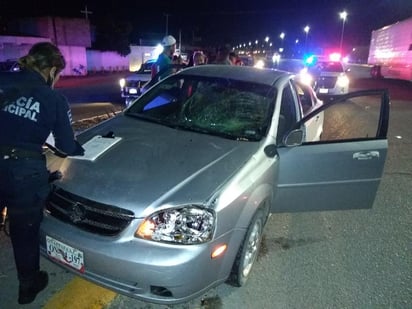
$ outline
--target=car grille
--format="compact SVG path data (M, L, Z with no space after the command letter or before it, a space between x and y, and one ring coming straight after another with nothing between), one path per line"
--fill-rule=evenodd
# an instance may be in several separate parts
M337 77L319 77L317 80L317 88L329 88L327 89L333 88L335 87L337 79Z
M133 212L120 208L92 201L60 189L56 189L50 194L45 207L52 216L60 220L92 233L108 236L112 236L116 235L126 228L134 218Z

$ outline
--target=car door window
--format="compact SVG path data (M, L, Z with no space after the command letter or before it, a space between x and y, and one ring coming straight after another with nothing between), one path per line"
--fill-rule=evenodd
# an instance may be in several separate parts
M304 116L308 114L311 111L315 104L315 100L312 92L309 87L298 82L294 82L294 87L295 87L298 98L298 100Z
M348 140L373 139L377 137L380 121L380 114L382 106L381 97L379 94L359 97L352 97L335 104L324 110L323 132L321 137L321 141L328 142L336 142Z
M280 112L279 118L277 138L277 145L281 144L282 139L285 134L295 125L297 119L296 116L295 100L292 89L290 83L282 90L282 96Z

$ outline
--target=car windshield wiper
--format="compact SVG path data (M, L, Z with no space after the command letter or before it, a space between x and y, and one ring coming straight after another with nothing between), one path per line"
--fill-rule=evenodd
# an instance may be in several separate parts
M187 123L172 124L171 122L170 126L175 128L180 129L191 131L199 133L211 135L233 140L246 141L256 141L260 140L262 136L259 134L242 134L242 135L230 133L231 132L220 131L204 127L200 127L192 124L193 123L185 122Z
M127 116L128 116L142 120L156 123L170 126L171 125L170 121L166 121L163 119L161 119L147 115L148 114L136 113L128 112L124 114Z
M162 119L151 117L147 115L139 113L133 113L129 112L125 115L132 117L142 120L159 124L167 126L174 129L178 129L182 130L191 131L198 133L211 135L233 140L244 141L258 141L263 137L259 132L239 134L235 134L227 131L217 130L213 127L204 127L195 125L190 122L176 122L174 118L172 122L171 119Z

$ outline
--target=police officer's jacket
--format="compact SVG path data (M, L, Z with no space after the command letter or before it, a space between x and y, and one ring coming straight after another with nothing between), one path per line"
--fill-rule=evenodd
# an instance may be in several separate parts
M34 71L28 70L23 70L19 72L4 72L0 73L0 146L10 147L17 147L29 151L42 152L42 147L51 132L54 136L56 148L69 155L79 154L82 150L81 146L75 140L73 130L71 126L71 117L70 108L66 98L61 94L51 88L40 74Z

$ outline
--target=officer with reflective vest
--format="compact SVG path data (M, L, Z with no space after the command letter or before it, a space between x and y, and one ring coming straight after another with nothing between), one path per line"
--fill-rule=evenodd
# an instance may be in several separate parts
M176 40L173 36L169 35L163 38L161 43L163 47L163 51L159 55L157 61L153 64L152 71L152 78L156 78L158 81L173 73L174 69L173 65L172 58L176 50Z
M10 226L10 234L19 283L18 304L24 304L31 303L39 292L48 285L48 273L40 270L39 259L39 230L43 215L44 203L50 191L49 176L43 151L43 145L50 134L54 135L55 147L67 155L84 155L84 148L76 141L71 124L71 115L69 105L65 97L58 93L53 88L65 66L65 60L59 49L54 45L48 42L41 42L32 46L27 55L19 58L20 72L0 72L0 200L3 205L7 206Z

